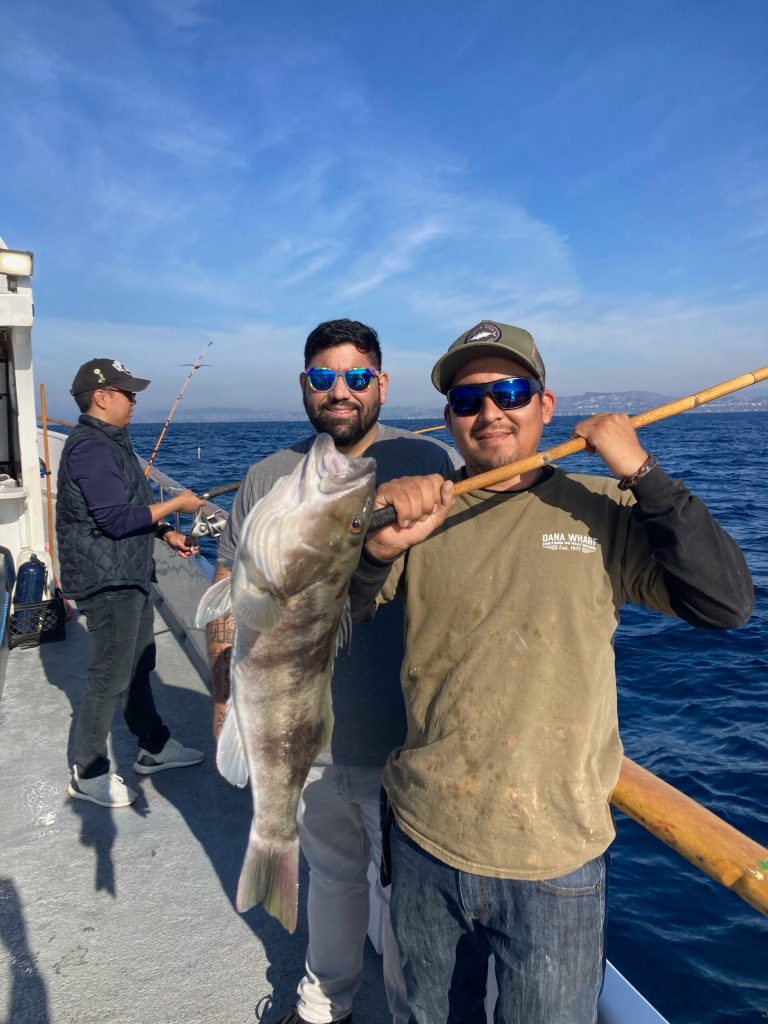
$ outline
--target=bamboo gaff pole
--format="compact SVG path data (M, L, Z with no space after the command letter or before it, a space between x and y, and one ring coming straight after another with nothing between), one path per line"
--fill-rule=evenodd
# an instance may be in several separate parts
M624 756L618 782L611 797L611 803L716 881L735 892L758 911L768 915L768 849L760 845L696 802L628 758Z
M51 477L48 437L48 425L45 394L45 385L40 383L41 415L44 449L45 475L46 482L47 500L48 535L49 553L52 569L55 564L54 557L54 536L52 495L50 475Z
M154 460L177 407L189 382L196 371L202 363L206 353L214 342L210 342L201 353L195 362L185 380L167 418L145 468L145 476L149 477L150 471Z
M588 443L582 438L574 438L568 441L528 457L473 476L455 484L454 494L459 495L509 480L518 476L585 449ZM684 412L764 380L768 379L768 364L754 371L746 373L694 394L632 416L629 421L637 428ZM390 505L373 513L368 531L379 529L396 521L396 513Z
M76 424L69 421L58 419L52 417L48 417L47 422L74 428ZM42 421L42 415L36 418Z

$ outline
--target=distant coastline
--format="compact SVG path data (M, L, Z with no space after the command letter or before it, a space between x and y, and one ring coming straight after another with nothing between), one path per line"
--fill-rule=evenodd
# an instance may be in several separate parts
M598 412L626 412L633 414L671 402L676 398L651 392L628 391L604 393L590 392L575 396L558 396L555 416L586 416ZM182 404L177 409L173 420L177 423L224 422L282 422L305 421L304 410L254 410L246 408L209 407L184 409ZM697 414L768 412L768 390L747 389L725 396L692 411ZM427 408L386 405L382 417L384 421L405 420L442 420L442 407L438 406ZM144 409L139 407L133 420L145 423L164 422L168 410Z

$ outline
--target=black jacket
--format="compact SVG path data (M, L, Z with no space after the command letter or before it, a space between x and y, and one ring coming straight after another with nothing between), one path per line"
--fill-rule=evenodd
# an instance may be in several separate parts
M69 475L68 457L73 448L85 439L96 439L107 442L113 448L121 470L128 500L131 504L150 505L155 498L137 460L127 431L84 414L65 443L58 476L57 519L56 523L62 586L64 595L75 599L83 598L107 588L136 586L147 592L154 577L154 528L151 524L141 530L122 538L110 538L99 529L89 511L81 489Z

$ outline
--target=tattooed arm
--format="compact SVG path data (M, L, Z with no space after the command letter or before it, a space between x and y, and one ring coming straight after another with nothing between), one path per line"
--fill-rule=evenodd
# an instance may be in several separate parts
M234 619L231 613L227 617L212 621L206 626L207 647L211 674L213 709L213 737L218 741L226 714L227 704L230 692L230 666L234 633ZM232 575L230 570L221 565L217 565L213 582L217 582Z

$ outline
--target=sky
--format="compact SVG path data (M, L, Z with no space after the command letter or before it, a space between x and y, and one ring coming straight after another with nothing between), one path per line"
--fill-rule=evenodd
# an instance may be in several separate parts
M73 416L68 388L78 364L95 356L113 356L153 382L138 412L166 414L198 355L213 342L183 396L184 412L213 407L293 414L301 409L298 381L305 337L319 321L350 316L378 329L391 380L389 406L442 408L429 379L432 364L456 337L485 318L529 328L540 346L553 390L564 396L590 391L650 390L675 398L768 363L768 5L762 0L541 1L375 0L93 0L28 0L5 8L0 36L3 159L0 163L0 234L8 246L35 252L35 381L45 383L49 415Z

